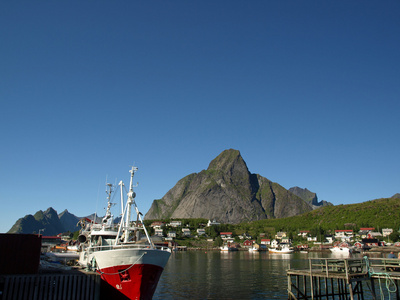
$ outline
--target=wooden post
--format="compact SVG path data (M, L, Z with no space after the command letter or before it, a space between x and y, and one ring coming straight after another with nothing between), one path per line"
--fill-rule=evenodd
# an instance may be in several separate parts
M309 259L309 265L310 275L310 279L311 295L311 300L314 300L314 294L313 283L312 270L312 266L311 259Z

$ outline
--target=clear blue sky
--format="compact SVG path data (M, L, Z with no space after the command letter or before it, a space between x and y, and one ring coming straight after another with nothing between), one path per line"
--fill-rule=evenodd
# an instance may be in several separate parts
M400 191L400 122L400 1L82 1L0 1L0 120L1 136L0 159L0 199L3 206L0 212L0 232L7 232L19 217L52 207L60 213L65 209L81 217L93 212L104 213L105 181L129 180L129 167L134 163L139 167L137 201L142 212L146 213L154 199L159 199L184 176L207 168L210 161L224 150L230 148L239 149L251 173L257 173L287 188L298 186L316 192L319 198L337 204L356 203L392 195Z

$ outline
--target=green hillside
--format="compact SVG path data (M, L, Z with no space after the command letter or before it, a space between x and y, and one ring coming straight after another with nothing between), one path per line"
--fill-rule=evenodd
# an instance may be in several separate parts
M399 229L400 223L400 199L395 197L389 198L378 199L357 204L331 206L323 207L301 215L288 218L263 220L257 221L251 223L251 229L255 228L264 229L269 229L273 228L277 231L281 230L294 232L300 230L308 230L317 229L325 232L332 231L336 229L354 229L358 230L361 227L373 227L377 229L388 228ZM242 226L246 226L244 223Z

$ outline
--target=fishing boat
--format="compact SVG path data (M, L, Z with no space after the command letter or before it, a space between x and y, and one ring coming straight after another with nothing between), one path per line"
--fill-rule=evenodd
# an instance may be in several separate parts
M114 218L111 212L112 202L113 184L107 184L107 207L105 215L100 225L93 222L86 222L82 219L82 228L78 239L80 240L79 264L88 271L96 271L101 275L101 279L105 281L129 299L151 299L154 293L163 270L171 254L170 248L155 245L149 235L135 201L136 194L133 190L133 177L138 168L132 166L126 204L124 198L124 191L125 187L123 181L119 182L121 197L121 218L118 224L114 224ZM131 222L132 206L136 211L136 221Z
M269 248L269 252L271 253L288 254L293 253L294 251L290 246L289 244L285 244L281 243L283 244L279 244L279 246L275 248Z
M334 254L351 254L352 250L351 248L347 247L342 247L336 246L331 248L330 247L330 251Z
M228 244L229 245L225 245L221 247L220 246L220 250L223 252L234 251L238 251L238 248L232 246Z
M343 254L348 255L352 253L353 249L353 247L349 244L345 242L335 242L333 246L334 247L329 248L332 254Z

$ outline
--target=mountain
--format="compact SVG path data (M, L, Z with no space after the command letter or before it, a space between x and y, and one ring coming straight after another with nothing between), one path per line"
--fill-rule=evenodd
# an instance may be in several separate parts
M81 229L77 226L76 226L80 218L70 213L66 210L59 214L51 207L44 211L40 210L33 215L27 215L16 222L8 232L9 233L24 233L28 234L35 233L40 233L47 236L56 235L60 233L69 232L67 231L73 232Z
M313 209L325 206L333 205L333 204L324 200L318 202L318 198L316 194L308 190L307 188L303 189L299 187L293 187L288 190L304 200L305 201L310 204Z
M45 211L39 210L41 211L36 212L34 216L30 215L26 215L24 218L20 218L7 233L39 233L39 229L42 234L47 235L55 235L66 231L59 218L56 211L50 207Z
M220 222L233 224L248 221L295 216L311 210L311 206L302 199L279 185L258 174L251 174L238 150L230 149L224 151L211 161L207 169L197 173L193 173L183 178L161 199L155 200L144 218L149 219L180 218L200 218L215 219Z
M73 232L78 230L80 229L80 225L79 227L78 223L81 218L78 217L68 212L68 210L64 210L63 212L58 215L60 221L63 226L66 230L64 231L69 231Z

